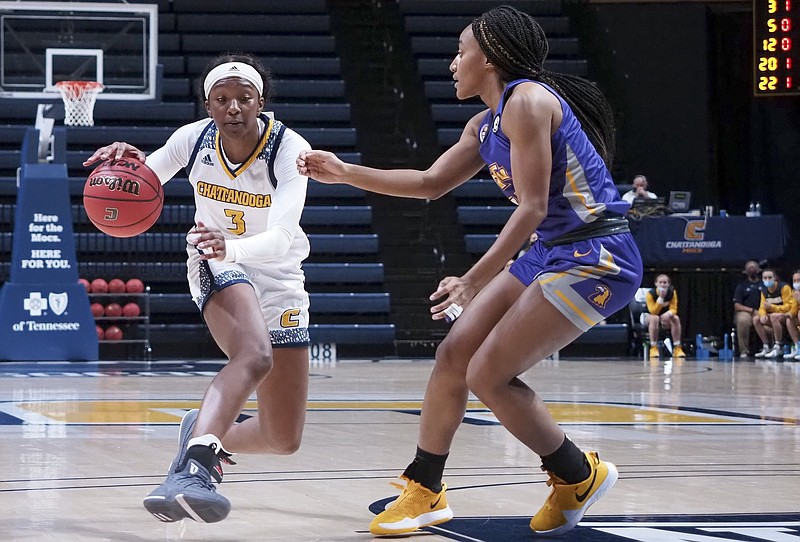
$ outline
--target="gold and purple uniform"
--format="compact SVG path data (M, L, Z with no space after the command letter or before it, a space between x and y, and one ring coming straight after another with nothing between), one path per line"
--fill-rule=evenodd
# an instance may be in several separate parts
M602 158L589 140L568 104L551 87L536 81L521 79L507 84L495 114L489 111L481 124L479 132L481 155L488 165L491 175L503 192L513 203L517 203L511 166L511 143L502 130L502 117L505 104L517 85L528 82L539 84L557 97L561 105L563 116L560 126L551 138L552 166L549 188L547 216L536 229L540 239L510 267L510 272L527 285L538 279L546 298L579 328L585 331L627 305L641 284L642 262L638 248L628 229L624 214L631 206L622 199Z

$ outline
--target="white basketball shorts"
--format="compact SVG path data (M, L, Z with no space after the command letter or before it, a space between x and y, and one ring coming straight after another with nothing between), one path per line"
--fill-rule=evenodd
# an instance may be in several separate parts
M187 262L187 275L192 297L202 314L204 306L213 293L237 283L248 283L252 285L259 301L262 313L270 332L271 344L276 348L302 347L309 345L309 297L304 287L305 279L304 274L299 264L277 264L273 267L256 267L243 264L201 260L195 247L189 245L187 252L189 256Z

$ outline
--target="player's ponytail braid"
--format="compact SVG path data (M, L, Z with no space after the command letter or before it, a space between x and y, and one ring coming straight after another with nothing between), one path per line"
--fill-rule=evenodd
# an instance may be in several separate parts
M472 30L482 51L487 58L499 71L502 79L507 82L522 78L532 79L549 85L565 100L577 117L587 135L610 169L615 148L615 136L613 114L610 105L594 83L577 76L544 70L544 64L549 48L544 31L534 18L510 6L500 6L485 13L472 22Z

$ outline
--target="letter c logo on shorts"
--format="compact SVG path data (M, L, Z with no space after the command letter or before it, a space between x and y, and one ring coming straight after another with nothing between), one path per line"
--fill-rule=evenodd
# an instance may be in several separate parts
M300 323L297 318L302 310L298 309L287 309L281 316L280 322L282 328L291 328L298 327Z
M687 222L684 233L685 240L690 241L698 241L703 240L705 231L706 224L705 220L692 220Z

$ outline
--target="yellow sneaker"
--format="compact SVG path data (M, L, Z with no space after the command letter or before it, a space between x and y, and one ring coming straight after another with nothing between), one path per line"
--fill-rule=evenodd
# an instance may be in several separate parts
M654 345L650 347L649 354L649 358L652 359L658 359L659 357L659 350L658 346Z
M447 503L445 483L440 493L434 493L418 483L402 475L401 478L407 483L404 487L399 484L392 484L403 489L400 496L394 501L388 505L386 509L375 517L370 524L369 529L373 535L395 535L413 532L423 527L435 525L446 522L453 518L453 514Z
M559 535L570 530L581 520L587 509L610 489L618 479L618 471L613 464L599 460L597 452L586 452L585 455L589 463L591 470L590 476L585 480L576 484L568 484L548 471L550 478L546 483L553 488L544 505L531 520L530 528L538 534L553 536Z
M675 345L673 349L672 356L675 358L684 358L687 356L686 355L683 350L681 345Z

